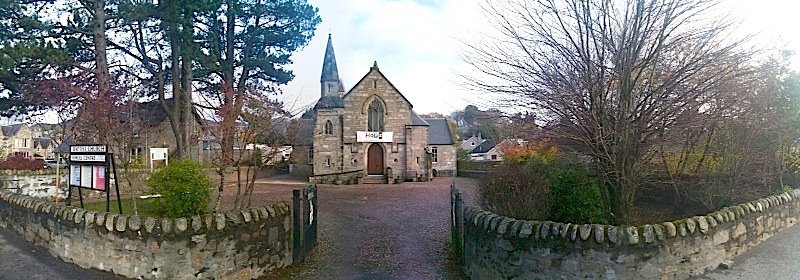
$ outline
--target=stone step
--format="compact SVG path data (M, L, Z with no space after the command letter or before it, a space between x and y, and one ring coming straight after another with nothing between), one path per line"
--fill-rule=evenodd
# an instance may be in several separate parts
M362 178L361 183L364 184L385 184L387 183L385 177L383 176L377 175L379 176L367 176Z

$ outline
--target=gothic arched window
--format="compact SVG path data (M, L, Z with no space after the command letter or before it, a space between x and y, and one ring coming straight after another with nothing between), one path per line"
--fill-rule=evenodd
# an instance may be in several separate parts
M374 99L369 106L368 111L368 131L384 131L384 107L378 99Z
M327 120L324 126L324 134L333 134L333 125L331 121L329 120Z

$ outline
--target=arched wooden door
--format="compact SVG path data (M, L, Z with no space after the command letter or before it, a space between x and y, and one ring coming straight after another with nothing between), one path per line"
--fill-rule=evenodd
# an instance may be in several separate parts
M383 149L380 144L375 143L371 145L368 149L367 156L367 175L383 175L384 171L384 153Z

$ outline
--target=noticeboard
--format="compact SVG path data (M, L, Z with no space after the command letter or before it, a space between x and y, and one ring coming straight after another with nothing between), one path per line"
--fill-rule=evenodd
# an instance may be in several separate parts
M69 161L70 159L69 178L70 187L77 187L103 191L107 190L107 183L109 162L108 149L106 145L74 145L70 147Z
M120 215L122 212L122 205L118 186L116 183L116 170L114 162L114 156L109 150L107 145L70 145L69 162L69 189L67 199L67 204L71 206L72 188L78 188L78 193L81 207L83 207L83 196L80 189L87 189L104 192L106 193L106 211L110 213L110 190L113 184L116 191L117 203ZM111 180L112 173L115 180Z

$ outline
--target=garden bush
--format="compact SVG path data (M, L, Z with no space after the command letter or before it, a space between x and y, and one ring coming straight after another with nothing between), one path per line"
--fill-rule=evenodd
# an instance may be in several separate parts
M607 223L605 216L597 180L591 176L587 164L572 156L559 154L555 148L545 145L538 145L507 151L503 163L491 174L483 178L478 188L478 200L482 207L498 214L519 219L538 220L548 220L572 223Z
M485 209L498 214L519 219L538 220L547 219L549 215L548 182L546 176L548 167L544 162L533 160L523 163L505 163L501 165L493 172L482 179L478 189L478 199L481 206Z
M40 159L34 159L23 156L25 155L15 153L10 155L4 160L0 161L0 169L5 170L28 170L33 171L38 170L45 169L46 165L44 161Z
M167 166L158 170L147 181L153 194L160 194L161 197L157 204L157 210L162 216L176 218L203 214L207 211L212 192L213 183L207 176L199 163L191 160L178 160L172 162Z
M553 221L569 223L588 224L606 224L605 214L602 207L602 203L600 191L598 183L595 178L590 177L588 167L584 164L573 162L565 162L554 168L549 180L550 217Z

